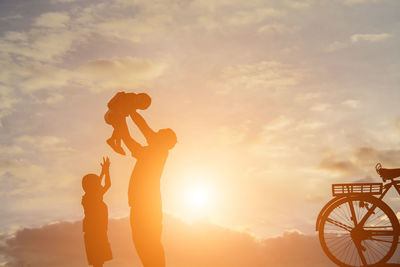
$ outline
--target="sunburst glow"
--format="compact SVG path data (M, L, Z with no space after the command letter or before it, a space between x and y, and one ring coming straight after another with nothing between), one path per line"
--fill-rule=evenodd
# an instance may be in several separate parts
M181 213L184 218L190 220L195 220L207 217L208 218L214 215L218 199L217 199L215 194L216 190L214 182L216 179L216 175L214 171L210 170L200 170L197 168L193 168L193 169L186 171L182 176L184 182L181 186L181 191L182 193L180 199Z
M210 200L210 194L209 190L206 186L202 185L194 185L188 190L187 195L188 204L197 209L206 209L209 204Z

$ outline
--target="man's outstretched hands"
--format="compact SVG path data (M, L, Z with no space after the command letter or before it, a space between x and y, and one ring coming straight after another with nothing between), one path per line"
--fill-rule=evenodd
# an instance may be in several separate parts
M103 156L103 162L101 163L100 164L102 168L102 173L106 174L109 173L110 161L108 157L104 158Z

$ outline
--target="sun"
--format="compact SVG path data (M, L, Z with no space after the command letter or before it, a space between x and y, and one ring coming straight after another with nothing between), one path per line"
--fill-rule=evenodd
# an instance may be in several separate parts
M186 185L184 197L182 200L185 207L186 213L186 218L189 219L194 220L198 219L207 218L212 214L213 210L213 204L215 200L212 193L212 188L209 184L204 181L195 180Z
M178 183L174 186L175 191L172 195L173 205L176 214L186 220L190 221L203 220L201 219L211 220L220 214L218 212L220 205L220 200L221 193L219 189L218 182L219 175L215 170L191 167L185 170L179 175L180 179L177 179Z
M188 189L187 194L187 198L188 204L197 209L205 209L209 204L210 198L210 194L209 190L206 186L196 184L198 185L193 185Z

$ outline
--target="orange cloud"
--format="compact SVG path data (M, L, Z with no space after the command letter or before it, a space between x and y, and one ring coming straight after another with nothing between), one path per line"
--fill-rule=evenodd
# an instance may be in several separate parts
M89 86L92 91L99 91L112 88L131 88L143 85L162 75L166 67L165 64L146 59L136 58L127 56L122 58L106 59L92 61L78 68L74 75L74 79L83 84Z
M312 235L304 235L297 231L287 231L282 236L258 240L248 233L234 231L206 222L200 222L188 224L168 215L164 218L164 241L168 265L176 267L232 267L255 266L319 266L333 266L322 252L316 236ZM17 264L27 264L44 267L51 266L68 267L73 266L80 267L87 266L83 244L81 222L60 222L54 224L50 224L37 228L19 230L14 237L9 238L0 248L0 252L7 257L8 266L20 266ZM130 235L130 230L128 218L110 220L109 227L109 235L115 259L111 261L106 265L118 267L140 266Z

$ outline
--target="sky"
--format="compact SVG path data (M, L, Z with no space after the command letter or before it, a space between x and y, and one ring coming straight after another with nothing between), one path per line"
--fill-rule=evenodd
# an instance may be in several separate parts
M293 1L229 0L169 0L163 1L125 0L96 1L50 0L21 1L1 0L0 5L0 165L0 231L2 237L16 238L30 229L39 231L48 225L65 225L79 221L83 218L81 179L87 173L99 173L102 156L110 156L112 187L105 197L111 219L120 220L128 215L127 186L135 161L132 157L116 155L105 143L113 129L103 121L108 101L117 91L146 92L153 98L149 109L140 112L153 129L172 128L178 135L178 144L170 152L161 183L164 212L178 222L189 226L199 221L226 231L246 235L254 242L284 238L286 233L297 233L305 238L315 236L315 223L318 212L331 197L331 184L361 181L380 182L373 166L380 161L384 167L400 167L400 114L398 106L400 78L400 20L399 16L400 2L393 0L336 0L328 1L306 0ZM387 200L396 213L400 211L400 202L396 195L388 195ZM130 121L131 135L144 144L144 139Z

